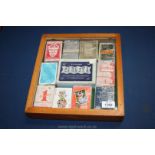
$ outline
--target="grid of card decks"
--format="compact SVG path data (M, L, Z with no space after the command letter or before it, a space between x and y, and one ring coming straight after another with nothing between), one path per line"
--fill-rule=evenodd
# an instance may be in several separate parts
M40 75L38 80L38 84L34 101L34 106L56 108L66 108L89 109L117 109L116 101L115 86L116 88L115 79L115 41L113 40L107 41L109 40L47 40L46 43L44 53L44 58L41 65L40 71Z

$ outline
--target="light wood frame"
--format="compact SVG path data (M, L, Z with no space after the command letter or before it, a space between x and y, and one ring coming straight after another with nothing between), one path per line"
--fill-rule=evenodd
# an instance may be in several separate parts
M31 82L29 90L25 109L25 113L30 116L38 118L57 119L66 119L73 120L71 119L80 120L109 120L113 121L117 120L121 120L123 119L125 115L124 106L124 99L123 80L122 59L121 45L121 41L120 34L114 33L90 33L88 34L45 34L42 36L39 48L38 53L35 64ZM117 110L113 109L106 109L108 110L102 109L60 109L56 108L40 107L34 107L33 104L37 86L38 85L38 81L40 70L41 64L44 57L44 51L45 45L47 40L53 39L55 40L76 39L82 40L85 39L115 39L116 41L116 68L117 98L117 104L118 106Z

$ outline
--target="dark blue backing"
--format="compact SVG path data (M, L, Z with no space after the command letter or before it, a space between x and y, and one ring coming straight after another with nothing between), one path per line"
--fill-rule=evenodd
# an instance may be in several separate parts
M0 32L0 103L0 128L155 128L155 54L155 27L4 27ZM126 118L121 122L108 122L86 121L74 121L52 120L32 119L27 117L24 112L25 104L33 69L40 41L41 35L45 33L107 33L120 33L122 38L122 48L123 60L124 78L125 104Z

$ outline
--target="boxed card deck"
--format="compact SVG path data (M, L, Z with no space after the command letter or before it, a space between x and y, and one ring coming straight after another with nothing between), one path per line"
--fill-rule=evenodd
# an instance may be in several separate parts
M99 46L99 60L111 60L115 61L115 43L110 43L104 42L106 43L100 43Z
M65 86L71 86L76 84L77 85L95 85L96 79L96 59L88 59L78 60L74 59L72 60L66 59L62 59L60 62L59 67L57 79L57 85L60 86L64 87Z
M114 88L116 87L110 86L106 86L102 87L96 87L95 102L94 108L99 109L103 109L101 108L105 109L108 109L115 108L115 90Z
M44 59L45 63L47 61L59 61L60 57L61 59L62 47L62 41L47 41L46 44L45 51L45 55Z
M41 68L39 82L40 85L51 84L55 84L56 82L57 68L57 63L55 62L45 62L47 63L43 63L41 64Z
M110 60L106 61L108 60L104 61L99 61L97 67L97 73L96 82L96 86L114 86L115 84L115 65L114 61Z
M79 59L97 59L98 57L98 41L97 40L94 40L90 41L80 41L80 48Z
M114 72L115 70L115 65L114 61L110 61L112 60L108 61L98 61L97 66L97 76L101 76L105 75L103 74L105 71Z
M64 46L63 50L62 59L78 59L79 57L79 40L65 40L64 42Z
M72 108L88 109L92 108L91 107L92 90L92 87L88 86L73 86L72 101Z
M66 40L64 41L63 54L66 53L77 53L78 55L79 51L79 47L80 49L79 44L79 40Z
M71 108L71 104L72 94L72 88L56 88L55 90L54 101L52 107L55 108Z
M55 86L51 85L45 85L47 86L39 85L37 88L37 89L34 102L34 106L45 107L52 107L54 92Z

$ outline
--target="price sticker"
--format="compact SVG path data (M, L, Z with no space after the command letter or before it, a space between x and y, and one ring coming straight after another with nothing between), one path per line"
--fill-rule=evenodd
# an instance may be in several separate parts
M115 108L115 102L113 101L102 101L102 108L110 109Z

